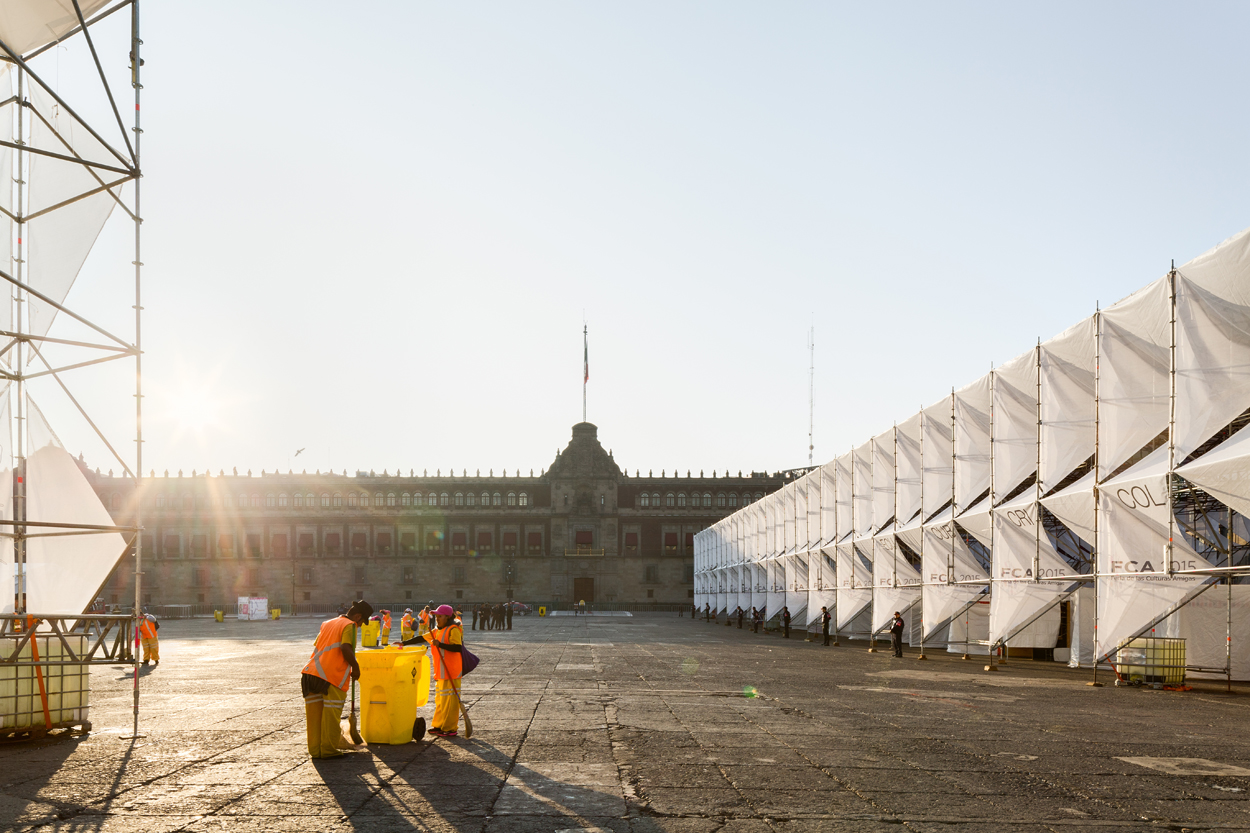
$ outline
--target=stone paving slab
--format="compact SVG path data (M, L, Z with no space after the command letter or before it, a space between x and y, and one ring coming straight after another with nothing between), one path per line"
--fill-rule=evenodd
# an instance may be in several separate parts
M463 687L475 724L474 737L374 747L334 761L308 760L298 677L319 623L308 619L256 622L169 621L162 627L162 665L141 672L142 739L129 741L132 676L126 667L100 667L92 674L92 734L0 746L0 830L153 833L440 831L447 833L584 833L828 833L832 831L1023 831L1250 830L1250 780L1198 762L1183 776L1122 759L1195 759L1250 769L1250 689L1206 682L1185 693L1087 687L1091 671L1017 660L994 674L931 647L928 662L893 658L848 640L838 649L670 616L644 614L621 619L517 617L512 632L468 631L467 640L484 661Z

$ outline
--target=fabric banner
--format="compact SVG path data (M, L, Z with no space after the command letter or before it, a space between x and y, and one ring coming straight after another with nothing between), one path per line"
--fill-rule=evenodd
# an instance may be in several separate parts
M1039 407L1040 465L1039 475L1043 494L1048 494L1083 463L1093 457L1096 443L1095 402L1096 318L1092 316L1041 345L1038 360L1040 403Z
M836 494L836 461L831 461L820 467L821 488L820 493L820 541L822 546L835 544L837 540L837 512L835 500Z
M1182 535L1170 536L1167 503L1159 495L1166 495L1166 459L1160 466L1156 452L1099 491L1100 530L1098 556L1098 628L1096 652L1100 658L1114 650L1120 641L1132 637L1194 596L1213 580L1209 577L1165 575L1170 561L1172 571L1211 568L1211 564L1186 544Z
M795 537L794 552L801 552L806 551L808 547L808 531L807 527L808 519L807 511L808 493L808 479L806 475L794 481L794 511Z
M924 410L921 429L922 469L922 516L926 522L951 503L953 495L952 397L948 396Z
M921 457L921 426L923 414L919 413L897 425L896 435L897 445L896 464L897 478L896 483L898 524L907 524L918 517L921 509L921 488L923 467Z
M1216 448L1192 462L1179 468L1178 474L1200 487L1217 500L1244 515L1250 515L1250 458L1250 426L1242 429Z
M69 615L82 613L87 609L126 549L126 540L117 531L95 534L29 538L26 545L26 577L27 609L34 614ZM75 460L58 442L33 400L28 397L28 424L31 446L37 449L27 457L27 519L36 522L113 526L114 522Z
M954 422L955 502L957 511L962 511L985 496L989 489L991 480L991 421L992 393L991 388L992 374L987 374L974 383L954 392Z
M873 502L872 453L870 440L854 450L852 456L852 471L853 527L855 536L862 537L871 535L873 531Z
M821 521L821 501L822 469L816 469L806 474L807 484L807 545L803 549L812 550L816 549L822 544Z
M836 475L836 542L850 541L854 534L853 515L852 482L852 455L848 453L834 460Z
M873 539L875 554L873 565L873 603L872 626L875 633L888 625L894 611L910 606L919 599L922 581L920 573L907 559L896 543L892 534L883 534Z
M1042 505L1084 541L1091 544L1094 542L1095 512L1093 485L1094 476L1092 472L1070 486L1041 500Z
M1170 291L1168 278L1162 278L1100 313L1098 407L1098 478L1101 483L1168 427L1170 387Z
M1176 374L1175 459L1177 463L1185 462L1195 450L1250 407L1250 307L1220 297L1186 279L1183 274L1176 277Z
M844 627L869 606L872 598L872 563L860 547L853 543L837 545L837 568L838 584L836 594L836 605L839 630Z
M872 493L873 531L881 531L895 521L895 430L892 428L872 439Z
M1033 348L994 370L993 403L994 480L996 495L1000 501L1010 495L1037 470L1038 399L1037 394L1037 349Z

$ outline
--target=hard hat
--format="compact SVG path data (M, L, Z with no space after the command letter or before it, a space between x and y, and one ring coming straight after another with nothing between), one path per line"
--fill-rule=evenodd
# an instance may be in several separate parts
M404 612L407 613L411 613L413 612L411 608L406 608Z

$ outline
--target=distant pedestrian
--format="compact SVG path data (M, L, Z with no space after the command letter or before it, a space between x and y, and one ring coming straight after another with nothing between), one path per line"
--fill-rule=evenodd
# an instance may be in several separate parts
M823 636L823 642L824 646L830 646L830 627L831 615L826 606L822 606L821 611L821 616Z
M510 631L513 626L513 617L514 615L513 604L510 600L506 607L506 629Z
M895 657L902 657L902 636L905 625L900 612L896 611L890 627L892 645Z
M743 627L744 610L741 606L737 606L737 625L738 629L742 629Z
M788 606L783 606L781 614L781 618L784 632L784 638L788 639L790 636L791 614L788 610Z
M764 621L764 611L760 608L753 608L753 629L756 634L759 633Z
M711 612L710 603L705 603L705 622L711 622Z
M479 613L480 612L479 607L475 605L472 609L472 618L471 629L476 631L478 629Z

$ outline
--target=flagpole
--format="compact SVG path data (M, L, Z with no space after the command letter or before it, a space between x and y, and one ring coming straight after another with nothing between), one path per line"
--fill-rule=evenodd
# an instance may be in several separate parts
M584 322L584 369L583 392L583 422L587 422L587 386L589 373L588 368L588 328Z

